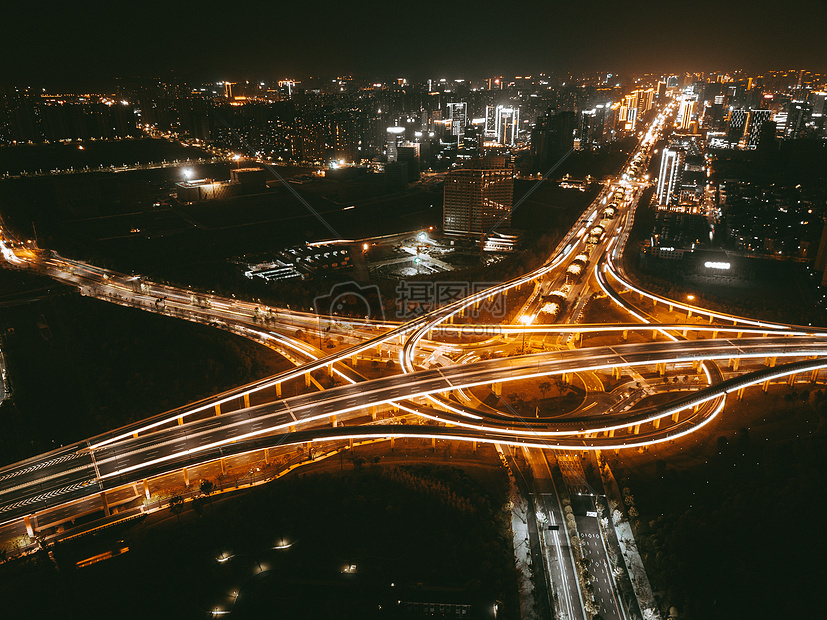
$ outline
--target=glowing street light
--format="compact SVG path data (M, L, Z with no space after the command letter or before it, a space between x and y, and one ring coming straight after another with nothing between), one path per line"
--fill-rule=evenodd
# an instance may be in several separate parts
M186 167L183 171L183 173L184 177L188 180L192 177L193 173L191 169Z

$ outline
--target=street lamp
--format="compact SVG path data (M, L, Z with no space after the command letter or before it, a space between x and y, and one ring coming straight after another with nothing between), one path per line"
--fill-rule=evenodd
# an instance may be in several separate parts
M535 318L531 315L521 315L520 320L526 327L532 323ZM522 353L525 353L525 338L526 330L524 330L522 337L522 348L521 346Z

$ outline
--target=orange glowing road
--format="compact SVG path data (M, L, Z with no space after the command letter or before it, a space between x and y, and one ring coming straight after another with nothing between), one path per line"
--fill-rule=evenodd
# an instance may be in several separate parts
M52 452L0 469L0 524L21 519L43 510L183 468L278 445L357 438L424 437L518 445L547 449L596 449L638 447L678 438L702 428L723 411L727 394L780 377L816 371L827 366L827 335L822 330L770 323L708 311L655 296L634 286L615 265L631 228L640 189L631 181L607 186L539 269L448 305L402 325L325 317L351 334L357 342L332 355L323 355L315 348L284 333L299 326L309 330L321 319L313 315L212 296L202 299L188 291L147 282L73 261L20 248L3 232L0 254L14 267L36 269L99 297L156 311L166 303L188 311L187 318L209 322L274 346L297 364L297 368ZM597 415L540 420L492 410L479 411L450 399L446 395L471 387L561 374L696 363L706 379L699 389L658 407L611 407ZM594 223L615 191L625 183L630 197L619 209L608 236L593 243L587 281L578 285L577 294L585 293L591 281L639 323L610 325L541 325L532 314L542 291L563 274L571 257L581 255ZM662 334L666 340L576 349L571 345L543 353L428 367L440 350L440 334L459 328L499 329L495 335L613 333L645 330ZM204 414L215 407L325 368L349 384L209 417ZM536 286L520 313L530 319L521 324L497 326L450 325L450 321L475 304L525 285ZM610 277L623 288L683 310L727 322L732 325L661 324L627 302L611 285ZM345 362L372 349L396 352L404 374L361 382ZM385 425L328 426L331 419L344 423L381 407L443 425ZM714 360L763 359L773 360L769 367L748 369L743 375L725 378ZM660 116L641 143L640 149L651 149L663 120ZM685 332L714 331L712 339L684 340ZM773 368L776 358L788 362ZM574 312L583 307L578 297Z

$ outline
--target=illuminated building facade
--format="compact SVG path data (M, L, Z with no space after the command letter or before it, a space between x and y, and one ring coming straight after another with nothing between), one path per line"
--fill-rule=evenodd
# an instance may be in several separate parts
M386 147L387 161L390 163L398 161L398 148L404 140L405 127L393 126L386 129Z
M749 116L748 126L746 130L747 144L747 148L756 148L758 144L763 124L772 120L772 114L771 110L763 109L751 110Z
M449 119L451 122L451 134L458 137L457 138L458 143L460 143L464 135L465 127L467 123L467 105L464 101L458 103L449 103L447 104L449 115L448 121Z
M656 194L659 205L668 205L675 204L679 197L679 190L681 179L681 174L684 163L684 153L683 149L672 147L668 147L663 149Z
M512 146L516 145L519 129L519 108L501 105L496 106L490 105L486 107L485 127L484 134L486 139L504 145Z
M446 177L444 188L443 230L448 234L479 237L491 231L495 225L508 226L513 198L513 169L509 164L509 158L502 156L489 156L484 158L472 160L468 167L451 170Z

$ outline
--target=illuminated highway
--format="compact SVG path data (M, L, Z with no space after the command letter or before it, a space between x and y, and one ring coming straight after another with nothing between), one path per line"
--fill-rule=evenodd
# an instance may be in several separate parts
M606 186L539 269L452 303L404 324L326 317L188 291L105 270L17 245L7 233L0 240L0 252L11 267L35 269L101 299L211 324L269 345L291 360L297 368L0 469L0 526L70 503L89 498L168 473L267 448L339 439L410 437L435 438L511 445L533 450L593 450L638 447L677 439L706 425L724 410L727 395L783 377L816 372L827 366L827 332L716 313L654 295L635 286L617 265L633 222L642 186L624 171L624 182ZM598 408L538 419L481 405L468 389L549 376L567 377L604 370L627 374L655 368L658 373L668 365L689 367L700 380L669 403L649 407L644 398L657 389L642 390L625 395L601 395ZM533 287L509 326L462 324L464 313L476 304L524 286ZM596 293L605 294L637 323L586 325L578 323L586 302ZM630 300L626 291L672 308L708 318L709 324L661 323ZM395 356L402 374L367 381L348 364L361 355ZM339 380L340 386L281 399L281 384L317 371L329 372ZM342 334L345 346L329 355L293 335L298 328L310 334ZM644 334L648 341L576 348L585 336L621 336ZM646 161L658 130L651 129L629 161ZM415 419L426 424L366 423L367 415L392 410L395 423ZM567 297L567 304L552 317L544 310L555 291ZM452 344L449 337L459 330L485 338L476 343ZM250 395L279 389L270 401L250 407ZM576 260L584 273L572 283L566 270ZM220 408L241 399L245 406L230 412ZM605 218L607 204L617 204L617 213ZM561 555L558 579L569 573ZM550 499L545 509L552 515L560 508ZM501 353L507 356L482 360L481 354ZM570 596L565 603L572 614L576 609ZM717 361L731 364L732 370L723 371Z

